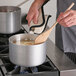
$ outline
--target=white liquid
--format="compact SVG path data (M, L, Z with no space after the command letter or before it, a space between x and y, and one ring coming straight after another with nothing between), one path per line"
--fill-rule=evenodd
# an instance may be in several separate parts
M34 45L34 43L35 45L34 40L20 40L22 41L18 40L20 41L13 41L13 43L20 45Z

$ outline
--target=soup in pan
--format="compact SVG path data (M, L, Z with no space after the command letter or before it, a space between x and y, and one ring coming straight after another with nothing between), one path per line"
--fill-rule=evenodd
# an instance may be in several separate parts
M24 39L26 40L21 40L13 41L13 43L20 45L34 45L35 44L34 40L26 39L28 40Z

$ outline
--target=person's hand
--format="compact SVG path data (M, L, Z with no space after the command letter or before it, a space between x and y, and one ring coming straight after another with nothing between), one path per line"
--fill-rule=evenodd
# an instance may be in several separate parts
M28 24L29 26L31 21L32 21L36 24L38 22L38 18L41 6L42 6L45 1L46 0L35 0L32 4L30 8L26 18L28 20Z
M76 25L76 10L68 10L68 11L64 13L60 13L59 17L57 19L58 23L63 26L66 27L70 27Z
M38 18L39 14L39 10L38 3L36 2L34 2L31 6L27 15L26 19L28 20L28 24L30 25L30 22L33 21L36 25Z

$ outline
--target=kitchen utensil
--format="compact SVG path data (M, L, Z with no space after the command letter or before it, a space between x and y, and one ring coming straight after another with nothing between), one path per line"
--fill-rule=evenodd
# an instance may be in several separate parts
M9 34L17 32L21 29L21 8L17 7L20 6L26 2L27 1L23 2L16 6L0 6L0 33L5 34Z
M57 20L51 27L51 28L38 36L37 37L35 40L35 44L41 43L45 42L50 34L50 33L54 27L58 24ZM65 12L68 10L70 10L74 5L74 4L73 2Z
M46 43L47 42L38 44L34 45L36 44L32 45L27 45L23 44L25 45L19 43L18 41L24 40L27 39L31 40L29 39L34 40L37 36L38 35L30 34L16 34L18 35L11 36L9 39L9 57L11 62L17 65L21 66L30 67L37 66L43 63L44 63L44 62L46 58ZM13 42L16 41L17 41L17 44Z

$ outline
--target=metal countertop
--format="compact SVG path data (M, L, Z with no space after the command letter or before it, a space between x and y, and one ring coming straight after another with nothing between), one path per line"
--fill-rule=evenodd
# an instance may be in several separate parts
M76 64L73 63L64 53L64 52L57 48L55 44L49 39L47 41L47 54L50 59L58 69L60 72L60 76L76 76Z

